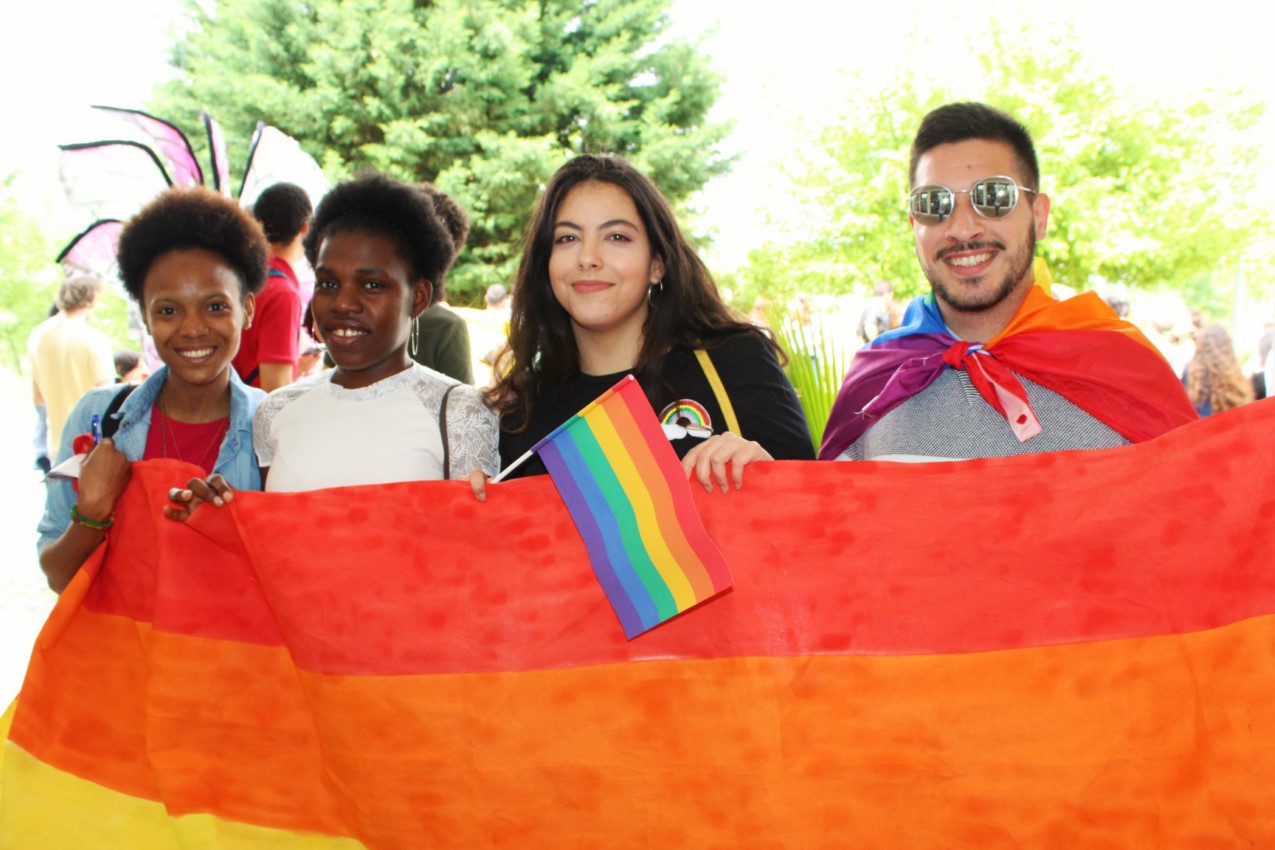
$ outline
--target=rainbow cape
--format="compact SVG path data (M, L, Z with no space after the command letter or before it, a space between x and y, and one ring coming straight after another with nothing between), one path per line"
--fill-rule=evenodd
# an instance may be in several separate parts
M1156 348L1134 325L1118 318L1096 293L1087 292L1061 302L1052 298L1039 286L1033 286L1014 317L998 335L981 346L960 341L948 332L932 293L910 301L900 327L877 337L856 354L831 411L819 455L822 460L836 459L879 418L928 386L948 367L964 369L982 398L1002 414L1021 441L1041 432L1017 373L1057 393L1133 442L1141 442L1199 417L1175 374Z
M931 464L774 463L751 466L743 491L692 495L707 529L733 567L734 591L629 642L588 568L588 552L547 477L514 480L476 503L464 482L431 482L287 494L241 493L227 509L199 511L195 529L158 518L165 490L193 469L170 460L137 463L110 541L64 593L39 639L0 757L0 847L60 850L205 848L744 847L788 848L1275 847L1275 533L1275 454L1259 450L1275 428L1275 400L1231 410L1127 448ZM959 504L940 505L917 494L965 493Z
M594 570L630 639L730 588L730 570L696 514L687 479L645 395L630 374L532 447L542 458L585 543Z

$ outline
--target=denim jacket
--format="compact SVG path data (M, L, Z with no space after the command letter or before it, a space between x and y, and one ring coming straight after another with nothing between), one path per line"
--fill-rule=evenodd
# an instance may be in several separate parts
M214 467L214 472L221 474L232 488L239 490L262 490L262 483L252 443L253 414L266 393L258 389L246 386L232 368L230 379L230 423ZM131 393L114 417L119 420L119 427L113 438L117 449L131 461L140 460L144 454L154 403L166 379L167 367L161 367ZM72 456L72 445L76 436L90 432L92 415L103 415L123 386L116 385L93 389L80 399L67 420L55 463L60 463ZM48 481L45 510L38 526L38 548L42 549L62 535L70 523L70 511L77 497L70 481L62 478Z

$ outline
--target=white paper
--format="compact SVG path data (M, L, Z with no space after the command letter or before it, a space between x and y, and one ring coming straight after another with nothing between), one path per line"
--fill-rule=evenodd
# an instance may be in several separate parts
M78 480L82 464L86 455L75 454L63 462L52 468L43 480L47 481L57 479Z

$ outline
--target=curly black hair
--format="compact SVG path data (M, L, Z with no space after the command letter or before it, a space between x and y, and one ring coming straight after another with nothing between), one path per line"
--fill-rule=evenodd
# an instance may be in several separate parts
M405 261L415 279L423 278L436 288L442 279L454 253L452 240L430 197L417 188L377 173L366 173L352 180L337 185L320 202L303 243L307 259L312 266L317 266L319 250L325 239L334 233L356 231L384 236L395 243L400 257Z
M453 247L451 256L444 271L435 283L431 300L431 305L445 299L446 274L454 264L467 239L470 228L470 222L468 214L461 205L431 182L420 183L418 187L431 198L436 212L450 235Z
M253 215L261 223L268 241L273 244L285 245L291 243L301 232L313 212L309 197L303 188L291 183L277 183L268 187L259 195L252 208Z
M126 291L140 305L143 300L143 283L151 267L160 256L175 250L203 249L223 257L239 279L243 295L256 294L266 282L269 248L260 224L234 201L201 187L174 187L163 192L128 221L121 232L118 247L118 265Z

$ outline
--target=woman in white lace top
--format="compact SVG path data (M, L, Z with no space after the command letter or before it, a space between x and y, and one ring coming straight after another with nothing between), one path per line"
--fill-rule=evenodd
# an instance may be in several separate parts
M336 367L277 390L261 403L254 421L253 439L267 491L297 491L341 486L466 477L474 467L495 473L498 465L498 420L475 389L413 362L407 349L416 332L415 321L430 303L433 281L440 281L453 255L453 243L430 198L417 188L374 173L336 186L320 203L305 240L306 255L317 276L311 311L314 327ZM192 482L193 496L221 504L228 492L221 481Z
M254 441L268 491L293 491L338 486L463 477L476 466L494 471L498 464L496 419L475 389L413 362L407 350L416 333L415 320L430 303L433 284L441 280L454 254L451 237L432 200L421 190L379 175L368 175L335 187L319 205L305 241L306 254L317 275L311 312L316 330L337 367L274 392L260 407L254 423Z

